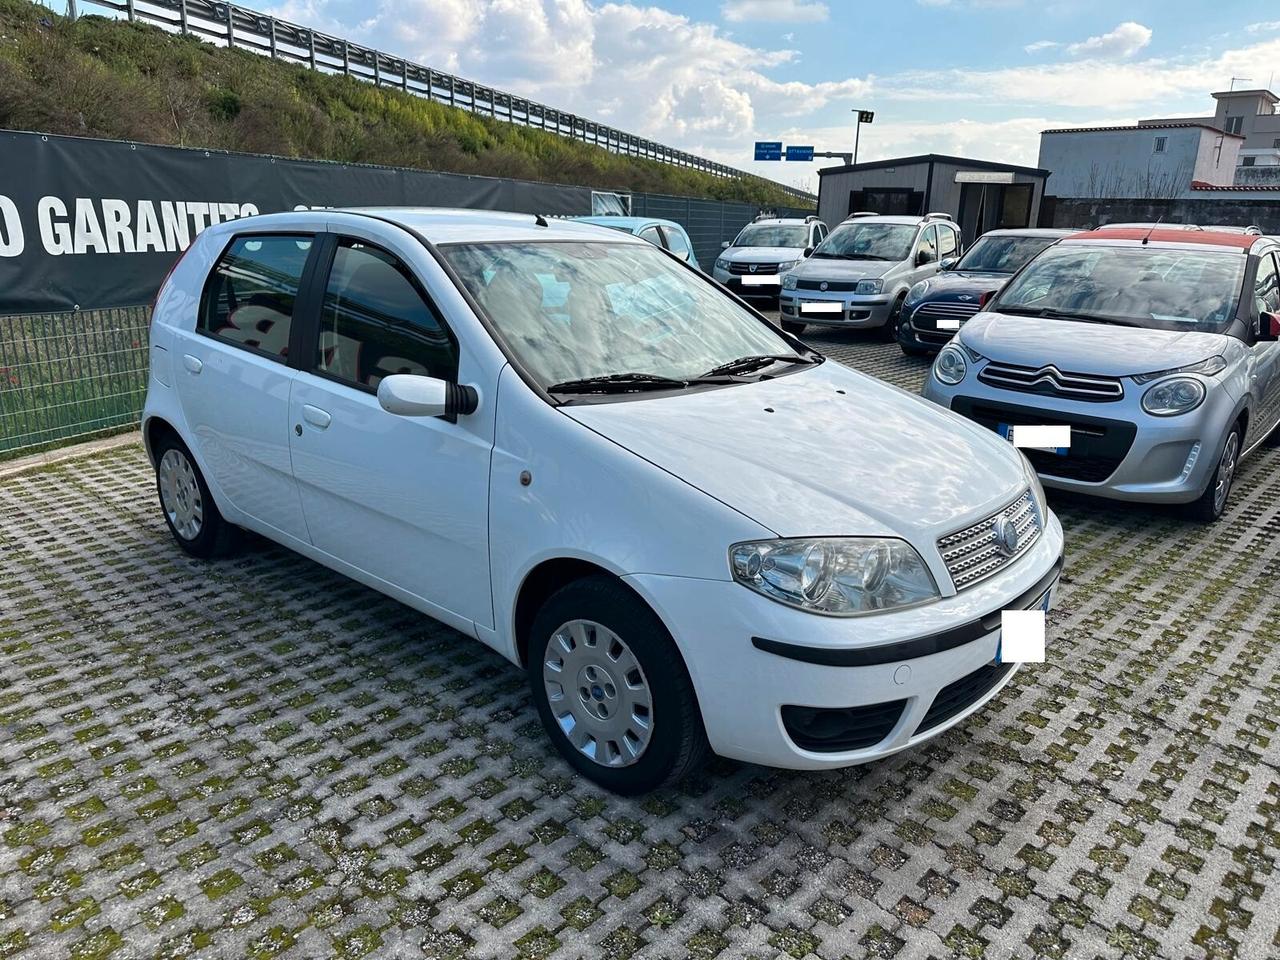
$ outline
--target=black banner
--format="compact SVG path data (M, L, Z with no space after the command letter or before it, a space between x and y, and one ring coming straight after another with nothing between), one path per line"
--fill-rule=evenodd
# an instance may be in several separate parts
M553 215L590 215L592 191L588 188L390 168L285 159L203 150L0 131L0 314L48 312L148 304L172 263L197 233L214 222L305 207L408 205L478 208Z

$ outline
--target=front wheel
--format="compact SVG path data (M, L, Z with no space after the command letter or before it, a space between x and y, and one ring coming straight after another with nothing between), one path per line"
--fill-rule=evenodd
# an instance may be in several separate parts
M781 326L784 331L795 336L799 336L805 331L807 324L803 322L785 320L781 320Z
M897 297L892 307L883 329L885 338L892 341L899 339L899 327L902 322L904 312L903 308L906 296L905 292Z
M235 544L236 529L221 516L199 469L186 446L174 435L167 435L160 440L155 451L157 492L167 526L180 547L189 554L204 559L229 553Z
M1188 512L1194 518L1204 522L1214 522L1222 516L1230 494L1239 457L1242 433L1240 423L1232 427L1224 445L1222 454L1211 479L1205 490L1197 500L1188 505Z
M579 772L605 788L626 795L640 794L683 778L701 764L707 747L693 686L674 641L652 610L634 593L614 579L601 575L576 581L555 592L536 615L531 630L527 670L532 695L545 730L563 757Z

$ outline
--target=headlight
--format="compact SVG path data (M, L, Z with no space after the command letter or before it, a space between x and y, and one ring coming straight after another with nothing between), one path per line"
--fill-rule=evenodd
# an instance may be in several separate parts
M953 344L949 344L940 351L934 363L933 372L935 377L941 382L948 385L954 385L960 383L964 378L967 372L968 362L963 351Z
M724 258L717 258L715 262L715 267L724 271L728 271L730 267L730 261Z
M930 573L918 553L905 541L889 538L816 538L808 539L784 539L739 543L730 548L730 564L734 580L776 601L816 613L847 616L888 610L938 599L939 593Z
M1212 377L1227 368L1227 361L1221 355L1216 355L1199 362L1181 367L1163 370L1150 373L1134 375L1132 379L1138 383L1146 383L1179 373L1196 373Z
M1024 466L1024 471L1033 494L1033 498L1040 518L1041 528L1045 524L1047 516L1047 501L1042 484L1034 467L1024 453L1020 450L1018 451L1022 455Z
M797 278L794 274L788 273L782 278L782 288L786 290L793 290L797 288Z
M924 297L929 288L929 280L922 280L913 285L909 290L907 295L906 302L914 302Z
M800 261L797 260L787 262L783 262L778 265L778 273L784 273L794 268Z
M858 295L872 295L881 293L883 289L883 279L865 279L858 281L854 292Z
M1154 416L1174 416L1190 412L1202 403L1206 395L1204 384L1193 377L1175 377L1156 384L1143 395L1141 405L1146 412Z

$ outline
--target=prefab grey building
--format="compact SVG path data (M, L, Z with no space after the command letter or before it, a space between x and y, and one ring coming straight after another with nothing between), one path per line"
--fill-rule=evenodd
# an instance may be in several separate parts
M949 213L961 227L966 243L989 229L1037 226L1049 170L934 154L832 167L819 170L819 218L833 227L856 211L871 211L881 214L914 215L932 212Z

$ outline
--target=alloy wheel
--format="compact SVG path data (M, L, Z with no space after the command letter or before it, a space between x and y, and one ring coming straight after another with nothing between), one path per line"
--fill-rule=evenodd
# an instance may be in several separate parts
M1215 513L1221 513L1225 506L1233 480L1239 449L1239 431L1233 430L1227 440L1217 471L1215 479L1214 508Z
M169 448L162 456L158 471L160 494L163 508L171 524L181 538L188 541L195 540L200 534L204 519L203 500L194 469L186 455L176 448Z
M591 620L570 620L554 632L544 655L543 678L550 710L561 731L577 751L603 767L625 767L638 762L649 744L653 726L652 694L645 673L630 648L613 630Z

